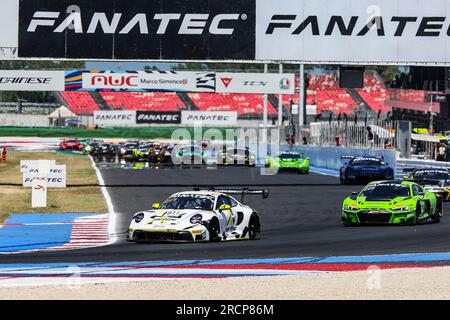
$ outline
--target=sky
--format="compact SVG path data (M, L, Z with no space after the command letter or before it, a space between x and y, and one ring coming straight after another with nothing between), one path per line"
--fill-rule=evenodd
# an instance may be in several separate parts
M173 64L169 63L163 63L141 62L113 62L102 61L98 62L86 62L86 68L90 70L100 70L123 71L136 71L143 70L145 66L156 66L159 70L164 71L169 71Z

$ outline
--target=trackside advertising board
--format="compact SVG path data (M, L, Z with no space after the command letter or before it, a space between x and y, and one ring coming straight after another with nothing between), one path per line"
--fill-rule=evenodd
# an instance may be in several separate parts
M126 111L116 110L118 111L94 111L94 125L102 127L113 127L118 126L116 127L127 126L134 126L136 123L136 110Z
M231 1L209 0L155 0L151 1L133 0L1 0L0 5L0 57L26 58L104 60L112 59L135 60L192 61L280 61L302 63L432 65L450 65L450 7L447 0L237 0Z
M181 112L169 112L149 111L137 111L136 118L136 123L139 124L181 124Z
M295 74L273 74L251 73L217 73L216 88L216 92L221 93L253 93L276 94L295 94Z
M285 0L281 1L269 0L258 0L256 8L257 23L256 28L256 60L288 60L319 63L324 62L359 63L375 62L384 63L439 63L448 64L450 60L450 8L448 0Z
M191 72L144 72L136 71L120 72L102 71L98 72L80 71L67 71L65 81L66 79L65 87L66 91L145 91L191 92L215 92L215 74Z
M205 126L233 126L237 125L238 116L237 112L215 112L193 111L181 111L182 119L182 125L192 125L201 124Z
M204 59L254 59L255 0L245 0L222 1L214 0L154 0L150 1L134 0L20 0L19 35L19 57L39 57L77 59L142 59L165 60Z
M9 70L0 70L0 91L64 91L64 71L31 71Z

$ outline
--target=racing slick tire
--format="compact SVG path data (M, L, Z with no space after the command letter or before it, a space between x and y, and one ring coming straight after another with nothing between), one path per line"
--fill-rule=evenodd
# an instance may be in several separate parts
M259 229L259 222L257 216L254 214L251 215L248 227L249 239L251 240L255 240L257 237Z
M420 202L418 202L416 206L416 212L415 223L416 225L420 223L420 220L419 219L422 211Z
M436 223L440 223L440 219L442 218L443 214L443 204L442 199L441 197L437 197L437 211L435 215L433 217L433 222Z
M219 221L215 218L211 220L207 228L208 228L210 242L219 242L220 240L220 235L219 237L220 232L220 228Z

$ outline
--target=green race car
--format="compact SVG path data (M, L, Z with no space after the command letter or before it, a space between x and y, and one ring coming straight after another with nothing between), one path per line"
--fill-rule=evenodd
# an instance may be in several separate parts
M342 208L342 221L344 225L381 224L395 224L408 225L417 224L423 222L440 222L443 212L442 199L435 194L427 191L419 184L409 181L381 181L369 183L360 193L353 193L352 196L345 199Z
M303 154L296 152L282 152L279 156L275 157L267 157L266 162L266 166L270 168L279 172L287 171L296 172L302 174L309 174L309 165L310 159L303 156Z

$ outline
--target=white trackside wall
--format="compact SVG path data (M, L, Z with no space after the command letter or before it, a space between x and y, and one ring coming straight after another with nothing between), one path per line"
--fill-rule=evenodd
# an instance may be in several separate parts
M287 0L280 1L267 0L257 0L256 60L288 60L321 63L339 62L344 63L422 63L448 63L450 59L450 38L447 33L450 25L450 2L446 0ZM355 26L349 27L352 21Z

